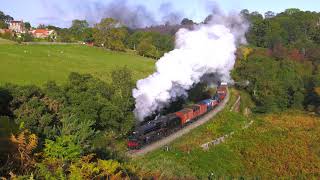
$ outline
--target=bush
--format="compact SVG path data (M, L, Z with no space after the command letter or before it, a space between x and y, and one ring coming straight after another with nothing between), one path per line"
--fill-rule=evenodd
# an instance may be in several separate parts
M152 45L150 41L146 40L144 40L140 42L137 47L138 54L144 56L148 57L155 58L155 59L160 57L159 54L159 53L154 45Z
M93 144L97 138L98 133L105 134L101 140L108 144L114 144L125 137L132 129L135 123L134 116L132 112L134 108L134 100L131 93L134 86L132 78L132 74L127 67L114 70L111 75L111 83L106 83L89 75L83 75L76 73L71 73L67 84L60 86L53 82L48 82L43 89L33 86L17 86L9 84L0 89L0 113L7 115L12 114L15 123L23 129L28 129L40 138L39 144L43 145L45 139L47 139L47 143L57 141L61 136L65 137L72 136L73 138L68 140L75 144L80 146L82 152L94 152L103 150L105 152L100 154L108 154L109 150ZM112 138L107 137L112 136Z
M70 135L68 136L63 136L57 137L56 141L51 141L53 140L46 139L45 144L44 153L45 157L61 159L62 160L74 160L80 157L81 153L83 153L81 148L80 145L75 143L75 137Z
M272 58L267 57L255 56L250 56L247 61L241 61L240 65L237 66L233 73L236 81L242 81L249 80L250 84L246 88L251 95L253 99L257 105L256 112L267 112L278 111L284 110L288 108L302 108L303 106L305 90L305 86L304 81L306 72L302 72L304 71L304 66L292 61L284 60L279 61Z

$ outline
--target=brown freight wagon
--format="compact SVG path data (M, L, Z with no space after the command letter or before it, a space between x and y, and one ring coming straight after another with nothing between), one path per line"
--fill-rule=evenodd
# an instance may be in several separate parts
M181 120L181 125L184 125L189 122L194 118L193 114L193 110L188 108L184 108L186 109L182 109L182 110L175 113Z
M206 113L207 111L207 106L204 104L197 104L193 105L188 107L188 108L193 110L193 117L194 119Z

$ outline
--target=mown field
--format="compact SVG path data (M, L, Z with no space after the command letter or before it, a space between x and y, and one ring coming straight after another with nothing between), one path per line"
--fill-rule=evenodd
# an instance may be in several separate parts
M60 84L66 82L68 76L70 72L88 73L103 80L108 80L111 70L117 67L127 66L132 69L134 78L137 79L144 77L152 72L154 68L154 61L150 59L128 53L122 53L109 51L99 48L83 46L84 45L29 45L7 44L3 44L0 42L0 84L8 82L19 84L34 84L41 85L49 80L53 80Z
M252 106L250 100L246 94L241 93L242 101L239 112L230 112L231 104L235 101L237 92L233 92L233 95L228 107L210 122L205 125L200 127L184 137L177 140L169 146L169 151L160 149L145 156L134 159L131 163L135 165L145 175L152 175L164 178L194 178L205 179L210 177L213 179L217 178L244 177L255 177L264 179L272 177L291 177L308 178L320 176L320 118L303 112L285 112L278 114L258 116L252 115L250 116L244 115L245 109ZM205 151L200 146L209 141L230 133L235 132L232 136L226 139L226 142L217 145ZM245 128L252 120L253 124L247 128Z
M8 40L1 38L0 38L0 45L4 45L13 44L17 44L13 41Z

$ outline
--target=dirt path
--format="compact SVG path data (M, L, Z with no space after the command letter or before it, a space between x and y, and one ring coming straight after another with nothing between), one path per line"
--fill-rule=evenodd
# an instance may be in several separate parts
M240 105L241 101L240 103L241 97L240 95L239 95L236 101L232 107L231 107L230 111L233 112L231 111L235 112L239 112L240 110Z
M137 157L145 154L155 150L161 147L170 143L176 139L188 133L192 130L202 125L210 120L219 112L224 109L225 106L229 100L229 93L228 91L226 98L222 101L218 107L209 113L204 116L200 119L175 133L174 133L167 137L153 143L147 146L142 148L143 149L132 151L130 151L126 154L130 157Z

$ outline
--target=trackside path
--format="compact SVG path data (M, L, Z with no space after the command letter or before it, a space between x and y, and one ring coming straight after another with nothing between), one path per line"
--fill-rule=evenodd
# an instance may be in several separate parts
M185 127L177 132L170 135L149 145L142 148L143 149L130 151L126 154L130 157L136 157L147 154L148 153L166 145L170 143L176 139L188 133L192 130L204 124L210 120L219 112L224 109L225 106L229 100L230 96L229 90L226 97L223 101L222 101L218 107L217 107L212 111L205 115L201 118Z

